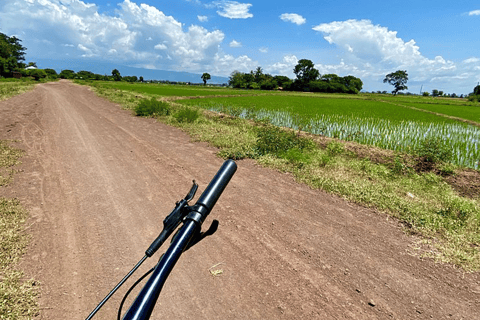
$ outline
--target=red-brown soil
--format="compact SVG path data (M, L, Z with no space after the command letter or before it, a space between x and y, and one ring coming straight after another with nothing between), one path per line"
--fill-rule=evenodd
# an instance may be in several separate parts
M261 167L249 160L237 162L238 170L205 224L216 218L220 223L218 231L182 255L164 288L151 319L480 319L480 274L466 273L452 266L420 258L415 249L418 239L404 232L401 224L383 214L347 202L339 198L297 183L292 176ZM130 112L95 95L88 88L61 81L39 85L32 91L0 103L0 139L19 139L15 145L27 151L13 184L1 191L6 196L19 198L31 214L27 229L32 236L31 243L21 265L27 275L39 281L41 290L39 319L85 319L94 307L143 255L148 246L161 230L163 219L187 192L194 178L200 185L198 196L224 161L215 156L216 150L203 143L192 143L185 133L151 119L133 117ZM118 304L127 287L123 287L93 319L115 319ZM155 264L156 256L144 263L138 276ZM223 270L215 277L210 270Z

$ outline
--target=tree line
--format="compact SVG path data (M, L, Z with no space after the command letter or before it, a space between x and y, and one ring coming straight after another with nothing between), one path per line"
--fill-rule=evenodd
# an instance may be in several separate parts
M292 72L297 76L293 80L285 76L278 75L274 76L264 73L262 68L258 67L248 73L244 73L237 71L232 72L229 79L229 85L235 88L268 90L281 89L289 91L317 92L340 93L345 93L356 94L360 92L364 84L360 79L350 75L349 76L341 77L335 74L330 74L320 75L319 71L314 66L313 61L306 59L300 59Z

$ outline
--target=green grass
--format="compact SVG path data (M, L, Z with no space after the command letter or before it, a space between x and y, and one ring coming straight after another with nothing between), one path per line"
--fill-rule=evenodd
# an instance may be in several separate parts
M28 241L28 237L24 231L24 227L28 214L22 207L17 199L8 199L0 196L0 319L31 319L38 314L36 298L38 291L36 287L36 283L32 280L25 280L22 272L16 269L18 261L25 251ZM19 163L19 159L24 153L20 150L10 147L9 142L0 140L0 187L4 186L12 181L14 170L14 166Z
M349 99L339 95L335 97L330 97L326 98L322 95L312 96L278 95L266 95L262 96L235 97L221 98L210 98L183 100L177 102L187 105L193 105L208 109L226 107L234 107L249 110L282 111L299 117L303 119L314 119L320 115L327 116L341 116L359 118L386 119L393 122L412 121L430 123L456 123L456 121L424 112L413 110L409 108L404 108L380 101L357 99Z
M0 101L5 100L14 96L28 91L32 89L36 82L29 80L7 79L0 79Z
M146 83L107 82L105 81L93 81L88 84L100 89L112 89L135 92L146 95L154 95L166 97L175 97L180 96L185 97L206 96L239 95L248 95L269 92L266 91L238 90L220 87L209 87L185 85L154 84Z
M273 116L278 113L267 113L271 110L295 108L295 102L306 110L309 106L307 101L331 114L330 118L335 119L335 114L340 109L352 111L358 115L343 116L355 120L351 123L362 122L361 114L390 114L396 116L387 109L395 106L377 101L370 101L364 97L336 96L330 95L322 101L321 95L313 97L281 93L276 96L210 99L202 99L206 101L225 102L217 111L227 112L237 117L219 115L215 112L205 111L193 122L180 122L171 115L158 117L160 121L179 127L190 134L194 140L205 141L218 148L220 157L234 159L253 158L260 164L293 174L298 181L340 196L350 201L379 210L397 218L409 226L408 230L423 235L426 242L436 248L432 257L437 260L457 264L467 270L480 270L480 214L479 197L472 199L462 197L447 183L445 178L431 172L417 173L405 159L407 156L401 153L386 152L377 148L371 148L371 153L377 152L388 159L380 163L358 156L356 144L349 142L348 146L342 141L317 135L309 138L317 142L313 145L302 142L303 136L298 130L286 132L270 125ZM432 119L430 124L454 125L458 122L405 108L407 114L415 118ZM186 106L193 108L201 100L171 101L172 115ZM453 174L461 168L438 162L438 167L446 173ZM284 112L285 117L294 125L302 124L288 112ZM128 103L131 97L122 92L123 96L114 100L122 105L121 99ZM431 153L430 144L422 144L423 151ZM255 112L255 108L264 109L265 118ZM115 90L106 90L103 94L115 96ZM398 119L392 119L391 123L403 123ZM383 110L375 106L385 106Z

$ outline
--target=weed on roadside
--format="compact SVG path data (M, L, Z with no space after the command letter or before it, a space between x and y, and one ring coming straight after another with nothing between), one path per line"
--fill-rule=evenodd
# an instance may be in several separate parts
M21 256L24 252L28 241L28 237L24 231L24 227L25 221L28 215L27 211L23 209L17 199L0 198L0 306L0 319L31 319L38 313L36 299L38 290L34 281L24 281L22 272L16 270L16 265ZM14 171L13 166L19 163L19 158L23 155L23 151L10 147L8 141L0 141L0 186L4 186L12 181Z
M170 114L170 107L167 103L160 101L153 97L150 99L144 99L140 101L134 110L137 116L154 116L156 115L165 116Z

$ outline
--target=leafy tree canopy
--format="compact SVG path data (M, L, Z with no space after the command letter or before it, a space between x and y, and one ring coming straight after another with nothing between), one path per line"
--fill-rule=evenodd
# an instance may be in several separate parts
M26 48L21 45L21 40L14 36L10 37L0 32L0 76L11 76L12 72L24 67L23 61L24 61L25 52Z
M112 71L112 75L115 81L121 81L122 78L120 74L119 70L115 69L113 70Z
M475 95L480 95L480 85L478 85L474 88L473 93Z
M74 79L74 78L76 74L73 70L70 70L66 69L68 70L62 70L59 75L60 78L65 79Z
M398 70L398 71L387 74L384 80L383 81L384 83L388 83L394 86L394 90L391 92L395 95L400 91L408 89L407 85L406 84L408 80L408 75L407 71Z
M208 79L209 80L211 79L211 75L208 73L203 73L201 77L202 81L203 80L205 86L206 84Z
M299 60L293 71L296 75L297 76L297 80L305 84L311 81L316 81L319 76L320 75L318 70L314 68L314 65L312 61L307 59L303 59Z

